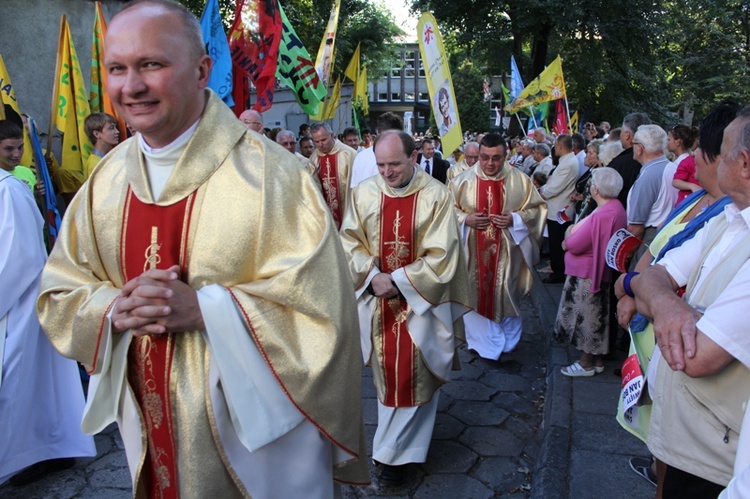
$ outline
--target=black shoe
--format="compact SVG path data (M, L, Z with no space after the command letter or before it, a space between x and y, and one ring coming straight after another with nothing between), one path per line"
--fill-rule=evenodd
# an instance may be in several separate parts
M10 478L9 483L14 486L23 486L34 482L44 477L49 474L67 469L75 465L75 458L62 458L60 459L54 459L40 462L28 467Z
M553 274L541 280L545 284L559 284L564 283L565 279L565 275L557 275Z
M395 466L384 464L382 464L382 469L378 477L379 481L383 484L391 486L396 486L401 485L405 482L406 476L406 465Z
M651 466L652 463L650 459L647 459L635 457L629 460L630 467L634 472L646 480L654 486L657 486L657 478L654 472L652 471Z

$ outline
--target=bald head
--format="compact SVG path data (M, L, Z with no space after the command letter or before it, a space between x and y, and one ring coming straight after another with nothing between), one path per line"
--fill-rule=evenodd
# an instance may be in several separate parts
M258 112L251 109L247 109L240 114L239 119L250 129L255 131L259 133L263 133L263 120L262 115Z
M206 55L205 44L202 36L202 32L199 21L193 13L183 5L174 0L131 0L114 16L110 24L114 22L119 15L135 8L144 9L153 13L167 13L174 14L177 22L170 27L173 32L176 28L180 28L185 32L183 33L185 46L190 49L193 56L197 58Z
M476 142L468 142L464 148L464 157L468 166L474 166L479 158L479 144Z

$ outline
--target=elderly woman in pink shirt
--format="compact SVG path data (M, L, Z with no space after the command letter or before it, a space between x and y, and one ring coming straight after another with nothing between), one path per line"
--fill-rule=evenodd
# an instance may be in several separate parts
M592 213L578 222L569 229L563 244L565 251L565 268L566 278L556 319L554 335L556 340L573 344L581 353L580 360L561 369L563 375L574 377L588 377L604 371L602 356L608 353L609 337L609 303L611 280L611 271L605 263L605 251L609 240L616 231L626 226L627 220L625 209L617 198L623 184L622 176L615 170L607 166L592 170L591 195L597 206Z

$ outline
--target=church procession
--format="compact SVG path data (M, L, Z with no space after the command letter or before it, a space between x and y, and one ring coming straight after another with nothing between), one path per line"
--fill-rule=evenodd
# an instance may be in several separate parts
M420 0L372 5L358 0L329 0L320 22L306 21L302 0L8 0L3 6L0 67L0 498L154 497L354 498L369 497L750 498L750 343L737 312L750 301L750 107L727 97L694 114L653 115L636 106L609 116L578 103L563 71L564 55L551 52L526 85L519 67L524 48L501 54L508 72L478 80L465 100L467 65L455 63L456 34ZM367 14L385 23L393 36L352 35ZM39 25L39 40L17 30L10 18ZM388 8L404 14L399 28Z

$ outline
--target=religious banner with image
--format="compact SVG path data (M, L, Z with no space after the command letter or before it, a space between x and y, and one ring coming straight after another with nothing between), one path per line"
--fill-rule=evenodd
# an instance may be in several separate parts
M450 74L448 60L434 15L425 11L420 18L417 27L421 57L424 62L427 83L433 112L438 128L437 132L441 139L443 156L447 157L460 147L463 141L455 95Z

